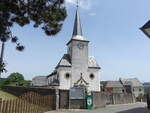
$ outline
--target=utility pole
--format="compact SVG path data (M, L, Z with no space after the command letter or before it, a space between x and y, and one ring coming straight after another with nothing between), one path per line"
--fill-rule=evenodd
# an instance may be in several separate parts
M5 42L2 42L1 52L0 57L0 80L1 78L1 71L3 67L2 68L3 63L3 59L4 53Z

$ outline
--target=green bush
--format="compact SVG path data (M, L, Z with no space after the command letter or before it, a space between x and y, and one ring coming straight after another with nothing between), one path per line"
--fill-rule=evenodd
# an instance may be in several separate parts
M6 85L17 86L30 86L31 82L32 81L26 80L25 80L23 75L17 72L16 73L12 73L6 78L1 78L0 81L0 86Z

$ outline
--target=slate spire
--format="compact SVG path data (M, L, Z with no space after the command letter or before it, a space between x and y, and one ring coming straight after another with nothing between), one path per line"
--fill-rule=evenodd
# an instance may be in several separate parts
M74 27L72 36L78 36L76 35L82 36L83 34L82 33L82 29L80 19L79 10L78 1L77 3L77 7L75 19L74 23Z

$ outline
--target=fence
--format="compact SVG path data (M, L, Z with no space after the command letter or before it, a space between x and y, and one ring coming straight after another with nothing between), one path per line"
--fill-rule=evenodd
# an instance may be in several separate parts
M42 113L46 111L48 111L55 108L55 102L54 104L55 100L55 97L52 95L48 95L42 96L44 95L39 95L38 93L30 92L28 93L27 93L23 95L16 99L10 100L2 100L0 103L0 113Z
M16 96L17 96L17 97L29 92L35 92L41 95L55 95L55 89L53 89L46 87L30 87L16 86L3 86L2 89L3 90Z

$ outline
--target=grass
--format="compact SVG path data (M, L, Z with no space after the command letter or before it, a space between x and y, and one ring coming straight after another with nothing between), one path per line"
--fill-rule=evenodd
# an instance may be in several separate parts
M17 98L17 97L11 94L4 91L0 90L0 98L2 98L2 100L14 99Z

